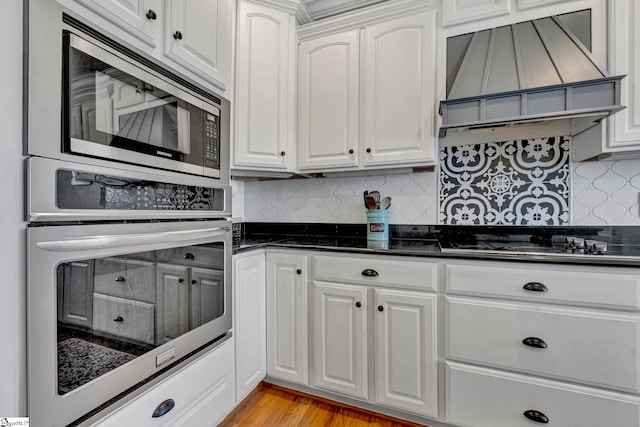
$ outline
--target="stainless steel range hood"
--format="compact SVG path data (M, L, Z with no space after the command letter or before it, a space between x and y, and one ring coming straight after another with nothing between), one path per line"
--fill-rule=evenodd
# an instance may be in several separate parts
M441 102L442 123L439 136L443 139L449 130L459 130L490 129L495 130L562 119L571 119L570 134L575 135L598 124L602 119L624 108L620 103L621 80L624 76L611 77L579 39L558 17L550 17L477 32L471 35L456 75L446 100Z

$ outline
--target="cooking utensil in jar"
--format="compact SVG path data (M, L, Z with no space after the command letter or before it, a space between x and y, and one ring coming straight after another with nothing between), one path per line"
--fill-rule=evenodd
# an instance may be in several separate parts
M369 209L377 209L377 205L375 200L373 196L369 195L366 195L365 197L364 195L366 207Z
M363 196L365 208L368 208L367 201L366 202L366 197L369 193L366 189L363 194Z
M380 205L380 193L377 191L373 191L368 194L373 197L375 201L376 205L376 209L379 209Z
M391 203L391 197L387 196L380 201L379 209L387 209L390 207Z

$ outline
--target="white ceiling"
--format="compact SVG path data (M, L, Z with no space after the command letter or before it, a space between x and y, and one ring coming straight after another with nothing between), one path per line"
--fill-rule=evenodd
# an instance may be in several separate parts
M388 0L302 0L301 4L303 23L306 23L347 12L382 2Z

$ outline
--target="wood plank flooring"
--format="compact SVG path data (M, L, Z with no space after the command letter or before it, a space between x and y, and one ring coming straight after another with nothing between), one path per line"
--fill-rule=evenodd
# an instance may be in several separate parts
M265 383L261 383L218 427L252 426L277 427L358 427L372 426L387 427L416 427L420 425L377 414L347 405L313 396L296 391Z

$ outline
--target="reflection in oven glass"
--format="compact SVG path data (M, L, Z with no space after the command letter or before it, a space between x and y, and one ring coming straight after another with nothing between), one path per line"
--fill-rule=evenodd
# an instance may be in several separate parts
M57 314L58 394L62 395L95 379L149 351L223 315L224 311L224 242L203 245L189 246L103 258L88 259L62 263L57 268Z

